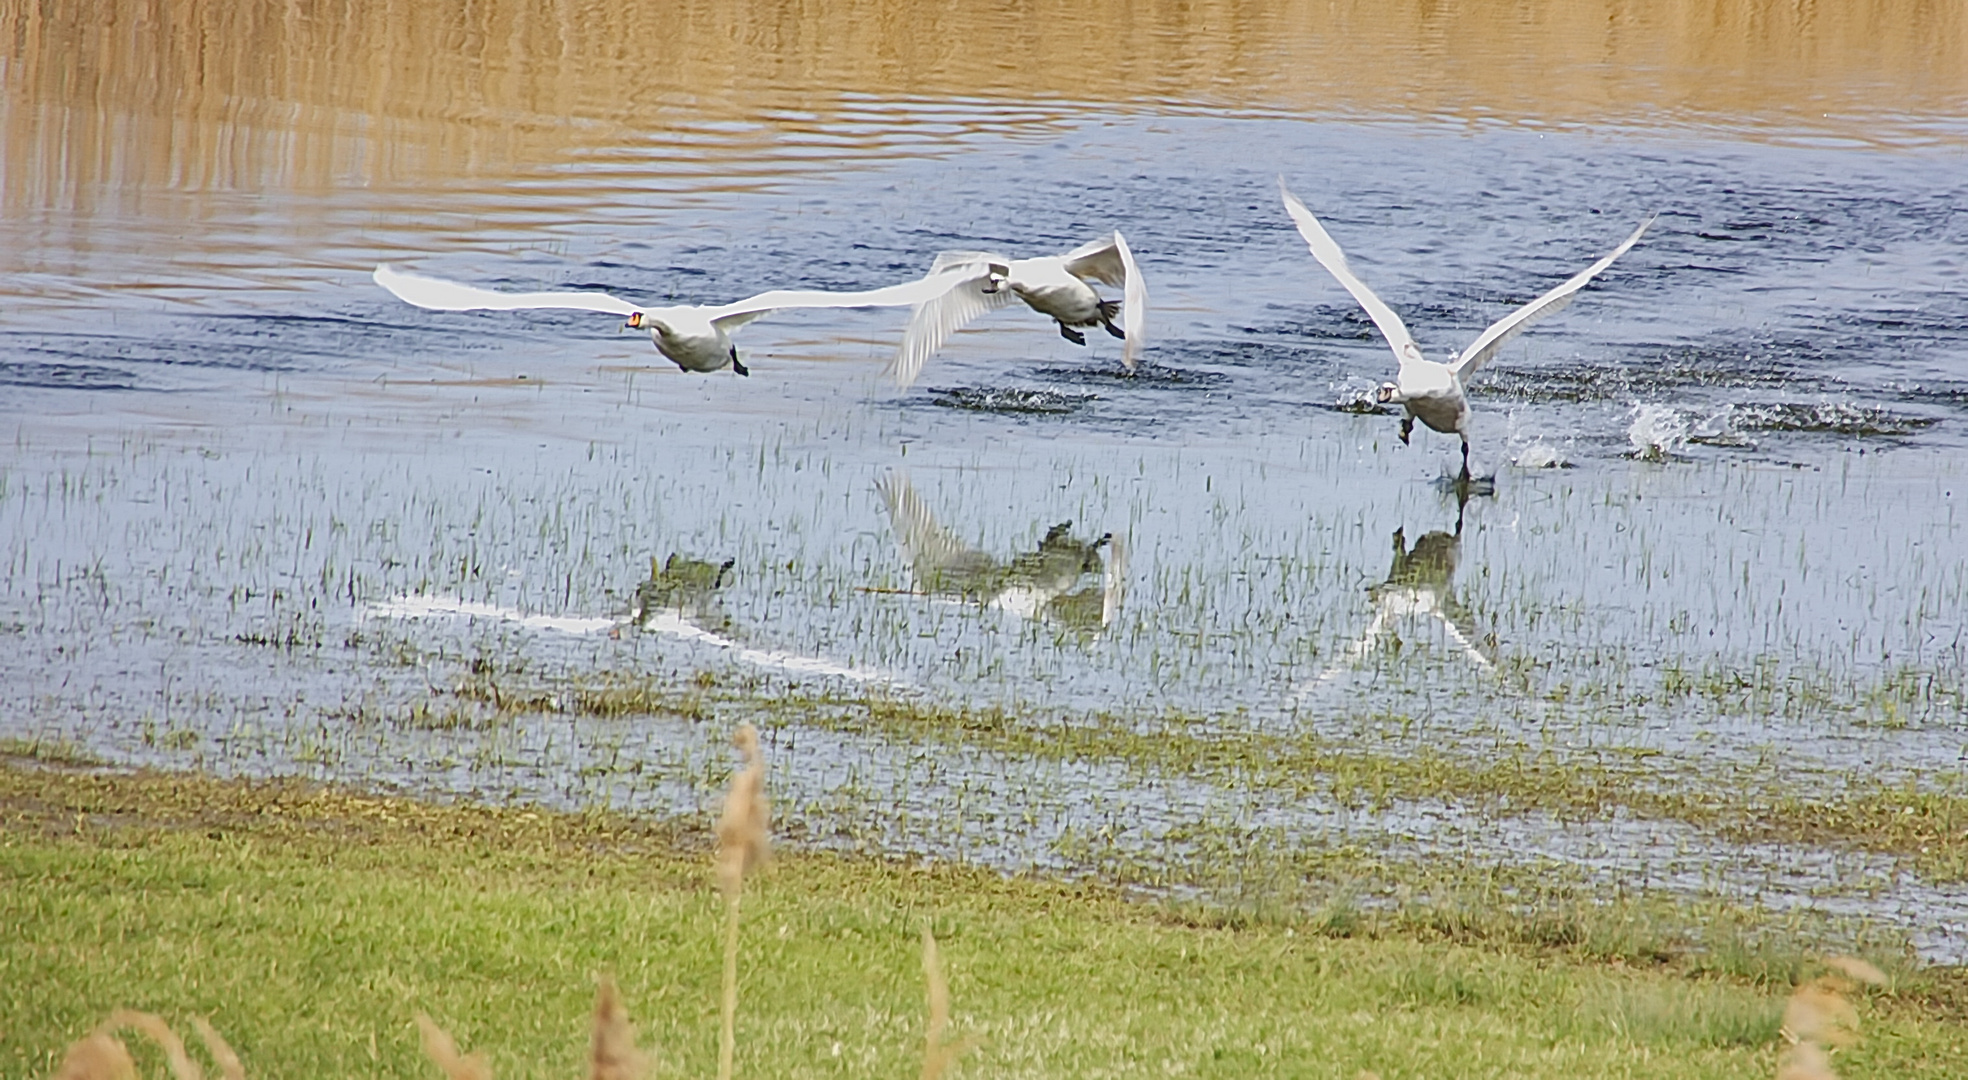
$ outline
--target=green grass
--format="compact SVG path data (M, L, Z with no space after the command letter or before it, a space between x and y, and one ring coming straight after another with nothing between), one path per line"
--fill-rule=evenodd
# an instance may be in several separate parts
M715 1066L721 911L703 835L693 829L602 814L558 815L524 808L446 807L287 783L237 784L183 776L111 776L0 767L0 1047L0 1074L49 1075L62 1047L118 1005L156 1011L179 1026L206 1014L237 1048L253 1077L433 1077L410 1020L426 1011L506 1077L580 1076L596 974L613 973L660 1076L711 1075ZM926 1017L918 935L934 927L954 1001L953 1037L977 1039L957 1076L1356 1076L1363 1068L1383 1076L1772 1076L1782 989L1682 970L1583 961L1560 950L1407 936L1334 936L1312 921L1208 920L1086 886L1014 879L970 869L786 853L745 895L738 1067L739 1076L907 1076L918 1070ZM1836 1058L1843 1076L1960 1076L1968 1069L1968 1042L1954 997L1928 983L1862 1001L1868 1041Z

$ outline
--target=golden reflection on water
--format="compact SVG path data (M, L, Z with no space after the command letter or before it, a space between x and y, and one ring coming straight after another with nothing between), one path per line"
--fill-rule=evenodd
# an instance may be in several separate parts
M1958 116L1968 98L1968 6L1953 0L1513 0L1162 0L876 0L854 4L708 0L645 4L531 0L475 5L386 0L261 4L216 0L0 0L0 203L16 248L115 241L54 235L95 218L198 220L210 212L198 193L379 189L529 173L580 158L605 171L608 149L638 148L623 170L668 166L730 177L867 154L904 152L963 133L1055 121L1096 102L1135 108L1226 108L1350 116L1438 117L1594 124L1713 124L1768 134L1902 141ZM305 197L277 212L306 218Z
M64 3L0 0L0 40L5 40L7 199L41 202L64 188L104 180L179 187L325 184L505 167L585 147L617 144L635 133L740 120L793 131L854 107L849 94L891 101L968 97L1216 104L1358 114L1477 116L1587 122L1661 117L1784 125L1856 135L1893 117L1953 114L1968 100L1968 10L1952 0L1674 0L1636 5L1628 0L1373 0L1159 3L1099 0L797 4L768 2L428 4L397 0L262 4L185 0ZM725 132L719 141L743 148L745 132Z

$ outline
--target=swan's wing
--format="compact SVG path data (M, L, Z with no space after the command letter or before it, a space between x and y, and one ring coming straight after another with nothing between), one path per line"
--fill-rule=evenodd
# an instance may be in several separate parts
M1109 541L1103 574L1102 591L1102 606L1100 624L1103 628L1111 626L1118 617L1125 598L1128 569L1126 541L1123 535L1116 533Z
M1459 378L1465 379L1472 374L1504 344L1537 320L1561 309L1593 278L1606 269L1637 242L1657 217L1656 213L1650 215L1615 249L1583 271L1489 327L1450 365Z
M1123 256L1125 242L1117 231L1108 237L1091 241L1063 255L1066 270L1075 276L1084 279L1091 278L1113 287L1123 287L1130 276L1128 272L1132 256Z
M1289 190L1280 176L1279 185L1285 206L1313 255L1365 309L1388 342L1401 366L1421 362L1423 357L1416 343L1400 318L1353 274L1341 249L1311 213Z
M637 305L603 292L587 291L504 293L397 270L386 264L380 264L372 274L376 283L411 305L437 310L509 310L540 308L589 310L627 316L641 309Z
M1331 682L1343 673L1351 669L1378 649L1390 617L1390 610L1377 605L1375 613L1367 628L1316 677L1305 681L1293 687L1298 696L1302 697L1314 690Z
M966 278L961 272L928 275L924 278L878 289L850 292L832 292L816 290L773 290L728 304L704 309L705 316L727 333L774 310L797 308L838 308L919 305L932 300Z
M1444 596L1432 612L1442 623L1446 635L1456 644L1461 647L1478 666L1486 670L1495 670L1494 639L1479 634L1473 614L1450 592Z
M1131 372L1136 370L1141 352L1145 345L1145 325L1147 302L1145 283L1129 247L1117 229L1113 235L1114 244L1124 270L1123 301L1122 317L1125 340L1123 355L1124 366Z
M963 588L969 575L994 565L989 557L974 550L938 522L933 513L915 491L906 473L898 469L888 472L877 481L876 488L885 505L898 550L909 561L920 584L933 589L941 584L954 589Z
M1131 372L1136 369L1145 338L1146 288L1131 251L1122 234L1117 230L1107 238L1089 242L1063 256L1065 269L1078 278L1098 280L1107 285L1123 289L1122 329L1126 339L1123 355L1124 366Z
M1459 605L1444 605L1433 612L1442 624L1445 634L1456 644L1483 670L1494 670L1494 662L1477 643L1473 625L1467 617L1467 613L1459 610Z
M958 330L986 312L1004 307L1017 298L1010 287L1001 287L992 292L983 291L990 280L982 265L966 264L958 269L937 275L937 279L952 278L955 283L944 286L940 294L917 305L898 351L887 370L898 386L908 387L916 379L927 360Z
M946 251L937 253L927 274L932 276L952 269L980 264L996 264L1008 266L1011 260L1004 256L994 253L975 251Z

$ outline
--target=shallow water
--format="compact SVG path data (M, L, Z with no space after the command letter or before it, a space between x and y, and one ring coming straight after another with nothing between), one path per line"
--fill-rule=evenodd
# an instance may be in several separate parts
M1444 795L1358 808L1334 793L1251 786L1199 766L1066 756L958 732L924 740L761 703L854 695L1018 713L1040 727L1108 716L1181 745L1243 734L1306 736L1370 754L1624 762L1623 782L1678 794L1822 798L1884 782L1960 796L1968 763L1968 329L1964 30L1885 2L1795 25L1778 5L1743 4L1704 29L1674 14L1616 17L1579 2L1512 25L1479 5L1426 5L1387 20L1227 12L1127 30L1118 49L1089 34L1006 39L1005 15L966 9L940 38L903 27L927 9L892 4L841 31L733 9L678 12L679 67L640 62L647 25L597 8L477 24L360 5L242 27L228 9L174 6L170 33L131 37L6 6L0 414L13 437L0 453L0 736L73 743L108 759L353 778L480 795L699 811L725 771L719 733L739 714L769 720L792 826L818 841L1086 872L1193 861L1173 835L1261 827L1306 850L1355 844L1401 858L1564 864L1597 882L1863 915L1906 929L1930 957L1963 956L1950 881L1863 849L1762 843L1616 810L1584 822ZM1152 291L1147 368L1128 378L1104 334L1075 348L1027 312L987 316L903 392L880 381L901 312L787 312L743 331L752 377L682 375L602 315L420 312L367 281L377 260L500 288L599 287L658 302L722 300L781 285L866 288L916 275L942 247L1056 252L1113 227L1128 234ZM1323 218L1361 272L1438 355L1606 251L1651 210L1654 230L1564 312L1509 345L1476 383L1476 462L1495 489L1461 503L1447 484L1455 444L1364 406L1389 360L1369 321L1304 251L1275 197L1281 173ZM705 709L588 717L567 703L582 684L712 686ZM637 614L638 587L672 552L733 567L717 587ZM929 571L892 494L903 486L972 570L958 580ZM1087 31L1114 25L1102 6L1053 13Z

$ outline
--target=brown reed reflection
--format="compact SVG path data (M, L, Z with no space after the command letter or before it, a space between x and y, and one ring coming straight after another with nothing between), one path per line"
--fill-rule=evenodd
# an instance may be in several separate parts
M87 189L317 188L506 172L668 131L740 157L787 135L857 138L852 121L870 98L887 103L961 98L1086 101L1575 122L1681 119L1790 126L1852 137L1878 137L1906 117L1951 115L1968 99L1968 15L1960 5L1929 0L1864 0L1809 6L1782 0L1526 0L1214 0L1185 4L1111 0L1030 0L966 5L904 0L807 5L748 0L619 4L523 0L493 5L420 4L397 0L239 4L205 0L83 0L59 5L0 0L5 207L83 209ZM978 107L953 123L995 120Z

